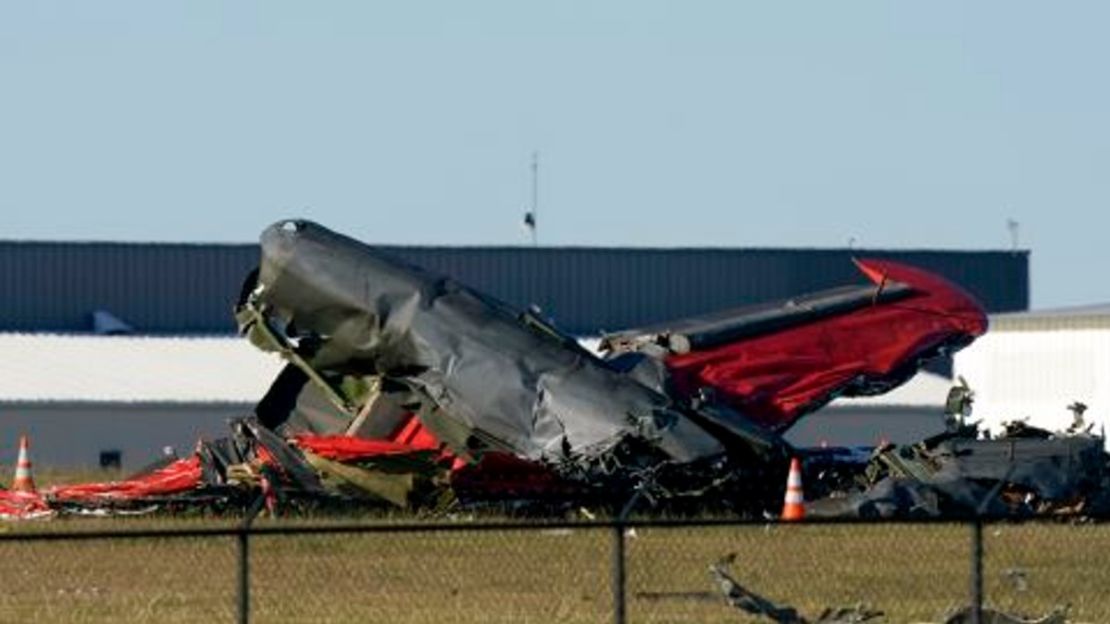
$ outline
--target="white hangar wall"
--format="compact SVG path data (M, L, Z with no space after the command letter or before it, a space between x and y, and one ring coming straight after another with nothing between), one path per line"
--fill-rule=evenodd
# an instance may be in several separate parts
M101 453L118 452L123 470L134 470L158 458L164 446L172 446L180 454L189 454L199 437L215 438L228 435L227 420L251 413L254 403L261 398L284 363L278 355L262 352L240 337L173 337L0 333L0 434L0 470L14 463L19 435L30 435L32 461L36 466L73 468L99 466Z
M955 355L954 372L964 377L975 392L973 419L979 419L993 431L1000 431L1002 422L1027 418L1030 424L1051 430L1065 430L1072 422L1072 414L1066 407L1077 400L1087 405L1086 421L1095 424L1096 434L1110 421L1110 312L1094 314L1092 308L1080 308L1073 312L1065 311L992 316L992 327L985 336Z

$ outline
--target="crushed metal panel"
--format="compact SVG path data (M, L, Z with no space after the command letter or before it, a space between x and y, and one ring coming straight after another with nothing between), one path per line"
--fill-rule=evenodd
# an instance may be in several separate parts
M1056 509L1098 511L1107 505L1105 493L1110 473L1101 438L1084 434L1053 437L1023 437L992 439L975 439L975 427L969 426L952 433L914 445L879 448L860 477L862 484L807 504L807 513L816 517L963 517L981 514L992 517L1051 513Z
M851 607L827 607L813 620L805 618L792 606L776 603L741 585L730 573L729 568L736 558L736 553L731 553L709 567L709 574L730 605L746 613L767 618L778 624L843 624L858 624L883 618L884 613L861 604Z
M398 261L364 245L308 222L282 222L266 230L262 237L262 262L253 299L271 329L278 328L312 369L371 373L409 385L425 409L439 412L468 431L465 450L476 452L499 450L554 465L597 457L616 448L623 440L641 440L661 451L666 461L685 463L722 454L725 446L671 399L616 371L553 332L526 321L506 305L452 281ZM241 329L252 332L250 319Z
M725 483L751 479L753 466L774 467L791 451L779 434L784 425L838 394L880 393L902 382L928 357L962 346L985 330L985 316L977 303L953 285L924 271L878 260L857 263L873 283L800 297L786 305L712 314L673 323L655 332L633 331L609 337L618 357L602 359L587 352L534 311L523 312L447 278L402 262L379 250L305 221L285 221L263 232L261 265L244 286L236 315L242 333L259 347L280 353L290 363L255 410L264 426L286 435L302 433L390 436L411 413L464 463L501 453L553 470L562 478L599 485L649 486L650 495L697 495Z
M1091 436L1067 436L1053 439L1011 438L992 440L953 439L940 444L934 454L942 464L936 479L965 480L1003 480L1028 489L1047 500L1064 500L1090 492L1100 487L1106 474L1106 461L1103 450L1104 440Z

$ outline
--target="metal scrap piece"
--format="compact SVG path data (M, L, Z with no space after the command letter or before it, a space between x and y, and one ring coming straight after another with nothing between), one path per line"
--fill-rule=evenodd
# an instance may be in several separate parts
M793 606L778 604L740 585L729 573L729 568L736 558L736 553L731 553L719 561L709 566L709 574L726 598L729 604L749 614L763 616L779 624L857 624L882 618L883 612L872 609L863 604L852 607L826 608L812 621L800 615Z
M979 624L1068 624L1067 607L1058 607L1051 612L1040 618L1028 619L1021 616L1010 614L990 608L983 607L980 614ZM969 606L961 609L944 620L942 624L971 624L975 623L973 608Z
M799 615L796 609L788 605L780 605L743 587L729 574L728 569L736 557L736 553L732 553L721 560L709 566L709 574L724 595L729 604L749 614L764 616L779 624L807 624L806 620Z

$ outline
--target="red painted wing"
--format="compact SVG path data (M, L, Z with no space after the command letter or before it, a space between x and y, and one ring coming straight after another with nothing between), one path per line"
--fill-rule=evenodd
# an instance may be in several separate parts
M910 287L910 295L889 302L880 301L845 313L687 353L669 355L666 360L675 392L689 396L705 386L713 389L719 397L760 424L778 430L839 395L874 394L884 392L908 379L925 358L963 347L987 330L987 316L978 302L959 287L938 276L915 267L882 260L860 260L855 263L878 288L894 282Z

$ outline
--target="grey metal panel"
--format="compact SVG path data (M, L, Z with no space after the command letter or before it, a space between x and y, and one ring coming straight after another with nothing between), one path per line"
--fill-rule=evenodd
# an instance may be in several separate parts
M1028 252L811 249L673 249L385 246L388 251L412 263L446 274L521 308L535 302L567 331L587 334L648 324L723 308L777 299L862 280L850 260L852 255L883 257L928 268L963 285L993 312L1023 311L1029 307ZM259 262L257 245L0 242L0 331L90 331L89 314L98 307L109 310L141 332L189 334L233 332L230 310L244 275Z

